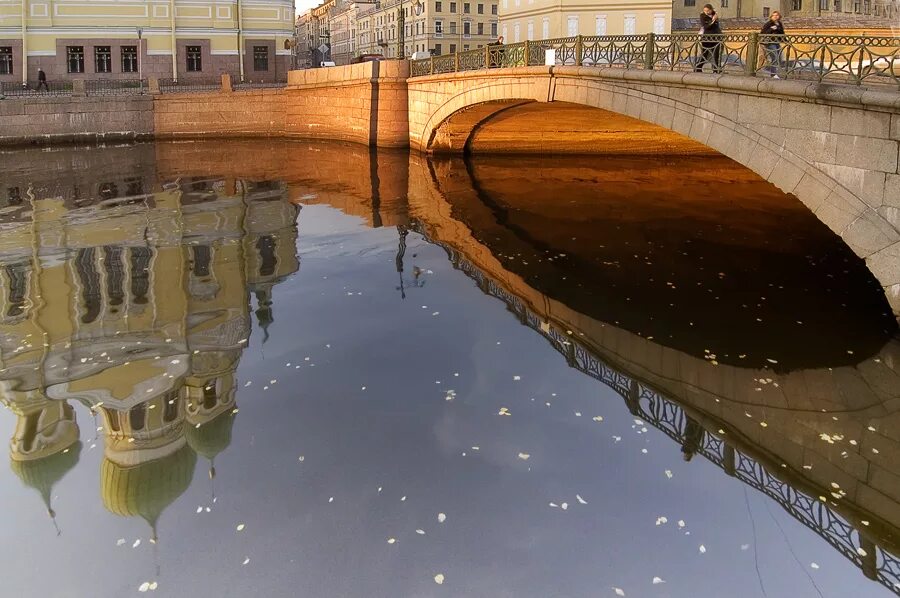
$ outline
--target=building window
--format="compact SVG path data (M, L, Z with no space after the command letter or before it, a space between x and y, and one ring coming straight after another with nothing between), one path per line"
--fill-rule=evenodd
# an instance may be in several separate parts
M624 18L624 35L634 35L636 28L636 17L632 15L626 15Z
M482 4L478 4L477 7L477 14L484 14L484 5Z
M834 11L837 12L842 12L842 9L841 0L834 0Z
M723 8L727 8L728 6L728 1L730 0L721 0L721 7Z
M463 49L463 51L468 52L470 49L470 45L468 44L464 44Z
M188 72L201 72L202 68L201 47L199 46L186 46L186 66Z
M819 6L820 10L827 11L829 8L829 0L820 0L819 2Z
M442 12L442 3L441 1L437 1L435 4L435 12L439 12L438 13Z
M450 2L450 13L456 13L457 3L455 2Z
M67 46L67 73L84 73L84 50L83 46Z
M438 35L442 35L443 33L443 22L440 20L435 20L434 24L435 30L435 34Z
M505 24L502 29L502 37L505 39L503 40L508 40L508 34L507 27Z
M606 15L597 15L595 18L595 35L599 36L603 36L607 35L607 19ZM546 20L544 25L550 25Z
M514 43L518 43L520 40L520 24L516 23L515 25L514 23Z
M687 7L692 7L696 6L696 0L684 0L684 6Z
M498 13L498 8L497 4L493 4L491 7L491 14L493 15L497 15Z
M455 21L451 21L449 25L450 25L449 32L452 36L457 34L457 24Z
M491 37L496 38L497 36L497 23L492 21L491 26Z
M567 19L567 36L572 37L578 35L578 16L569 16Z
M464 14L470 14L470 3L467 2L463 4L463 10Z
M121 46L121 71L124 73L134 73L138 71L137 58L137 46Z
M653 30L655 34L665 34L665 14L655 14L653 22Z
M254 71L269 71L269 52L267 46L253 46Z
M452 54L456 53L457 46L455 45L457 44L450 44L449 50L450 54Z
M95 46L95 73L111 73L111 46Z
M533 21L529 21L527 24L527 34L526 39L530 40L534 39L534 25Z
M856 13L860 13L861 4L860 4L859 0L855 0L853 3L853 12Z
M466 37L470 36L471 32L471 23L467 21L463 23L463 33Z
M763 16L764 18L768 18L770 13L770 8L768 7L763 7Z
M13 69L13 64L12 47L0 47L0 75L10 75L14 74Z
M480 35L484 35L484 23L478 23L477 26L477 34Z
M437 43L439 44L435 44L434 49L434 54L437 55L442 55L442 44Z
M869 15L871 11L870 2L869 0L864 0L864 13Z
M801 11L802 9L802 0L792 0L792 10L795 11Z

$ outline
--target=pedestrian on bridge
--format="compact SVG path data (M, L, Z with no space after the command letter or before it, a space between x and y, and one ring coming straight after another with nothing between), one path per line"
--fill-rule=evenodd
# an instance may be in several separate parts
M781 42L785 33L781 18L781 14L777 11L772 11L770 18L763 26L760 33L768 37L764 37L763 44L765 49L767 62L765 69L773 78L779 79L778 71L781 69Z
M40 91L42 87L45 91L49 92L49 89L45 72L40 68L38 70L38 83L36 91Z
M721 67L720 62L721 56L722 40L718 37L723 33L719 22L718 15L711 4L706 4L700 16L701 27L700 31L701 43L701 54L695 66L695 72L702 72L704 64L711 64L714 73L721 73Z

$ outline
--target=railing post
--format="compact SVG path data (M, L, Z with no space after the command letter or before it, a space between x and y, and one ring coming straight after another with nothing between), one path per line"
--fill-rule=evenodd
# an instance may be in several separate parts
M233 91L231 77L231 75L227 73L223 73L221 76L221 92L229 93Z
M86 85L85 80L81 79L73 80L73 90L72 95L75 97L82 97L86 96Z
M458 72L459 70L459 52L455 52L454 55L454 72Z
M652 33L647 34L647 40L645 44L645 49L644 66L645 70L653 70L655 59L655 34L651 32Z
M156 77L148 77L148 93L152 95L156 95L160 94L159 79Z
M429 74L434 74L434 57L432 54L429 59Z
M529 66L530 58L530 40L526 40L524 44L524 57L523 61L525 67Z
M484 68L489 69L491 65L490 64L490 46L489 44L485 44L484 49Z
M575 66L582 66L583 62L583 40L580 34L576 36L575 43Z
M745 65L745 71L748 76L755 76L757 68L759 53L759 32L751 32L749 36L747 55L747 59Z

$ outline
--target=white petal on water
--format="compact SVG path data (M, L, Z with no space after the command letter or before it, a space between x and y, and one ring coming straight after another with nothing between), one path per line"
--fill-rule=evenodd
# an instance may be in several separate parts
M302 455L298 457L298 461L300 462L304 462L305 460L305 456Z
M150 583L145 581L138 587L138 591L143 593L148 591L149 589Z
M418 535L425 535L426 532L423 530L421 529L417 529L415 530Z
M132 547L132 548L136 548L141 544L141 540L140 539L136 539L133 544Z
M503 415L510 416L511 414L508 409L509 408L504 407L501 407L498 413L498 415Z
M245 524L241 523L236 526L236 531L240 532L241 530L242 532L245 527Z
M392 537L390 538L388 538L387 543L392 545L396 543L396 539Z
M582 415L582 413L578 411L576 411L575 414L576 417L581 417Z
M654 578L653 576L652 582L654 585L666 583L665 582L661 577L655 576Z
M580 496L581 495L576 494L576 498L579 503L583 505L589 504Z
M620 588L616 587L613 587L613 591L614 590L616 595L620 596L624 596L626 595L624 590Z
M549 506L553 508L558 508L558 506L560 506L553 502L549 502Z
M596 416L591 419L596 422L601 422L603 421L603 417L601 416Z
M437 517L437 519L439 523L443 523L446 521L447 517L445 513L439 513Z
M684 520L679 520L677 523L677 524L679 528L683 528L687 525L686 524Z
M668 521L667 517L663 516L661 516L656 519L656 526L665 525Z
M742 551L745 551L749 549L750 545L748 544L742 544L740 548L741 548Z
M818 564L814 562L813 561L810 565L812 569L818 569L820 568Z
M514 375L513 378L514 381L519 381L521 380L521 376L517 375Z
M561 509L563 510L567 510L568 506L568 504L567 502L563 502L560 506Z
M125 544L126 542L127 541L123 538L117 539L116 546L121 546Z
M203 507L202 506L198 506L196 512L198 514L202 513L203 509Z
M671 470L665 470L665 474L668 479L671 479L673 476L673 474Z
M400 498L401 502L405 502L407 498L404 494L404 496Z
M699 547L699 551L701 554L705 554L707 549L706 548L705 546L701 544Z
M158 583L154 581L150 583L149 588L151 591L155 591L157 588L158 587Z
M518 458L522 460L527 460L530 458L530 454L529 454L521 452L519 453L518 454Z
M248 557L246 557L242 563L242 565L246 565L250 562L250 558Z
M434 576L434 580L436 584L441 585L444 583L445 578L443 574L439 573Z
M334 501L334 497L333 496L329 498L328 502L331 503Z

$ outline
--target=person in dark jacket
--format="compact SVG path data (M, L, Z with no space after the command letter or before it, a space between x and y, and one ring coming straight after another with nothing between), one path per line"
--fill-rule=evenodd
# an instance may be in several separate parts
M714 73L721 73L721 67L720 63L722 43L721 39L715 38L711 39L707 36L717 36L723 34L719 23L718 16L711 4L706 4L703 8L700 18L701 28L700 32L701 38L701 55L695 66L695 72L702 72L704 64L711 64Z
M503 65L503 49L504 37L500 35L496 41L488 43L489 48L489 68L497 68Z
M772 77L776 79L780 78L777 73L781 66L781 37L768 37L763 39L763 44L765 49L767 62L765 69ZM777 11L773 11L770 16L769 20L765 23L760 31L761 35L772 36L785 36L785 31L781 19L781 14Z
M42 87L49 92L49 89L45 72L40 68L38 70L38 84L36 90L40 91Z

